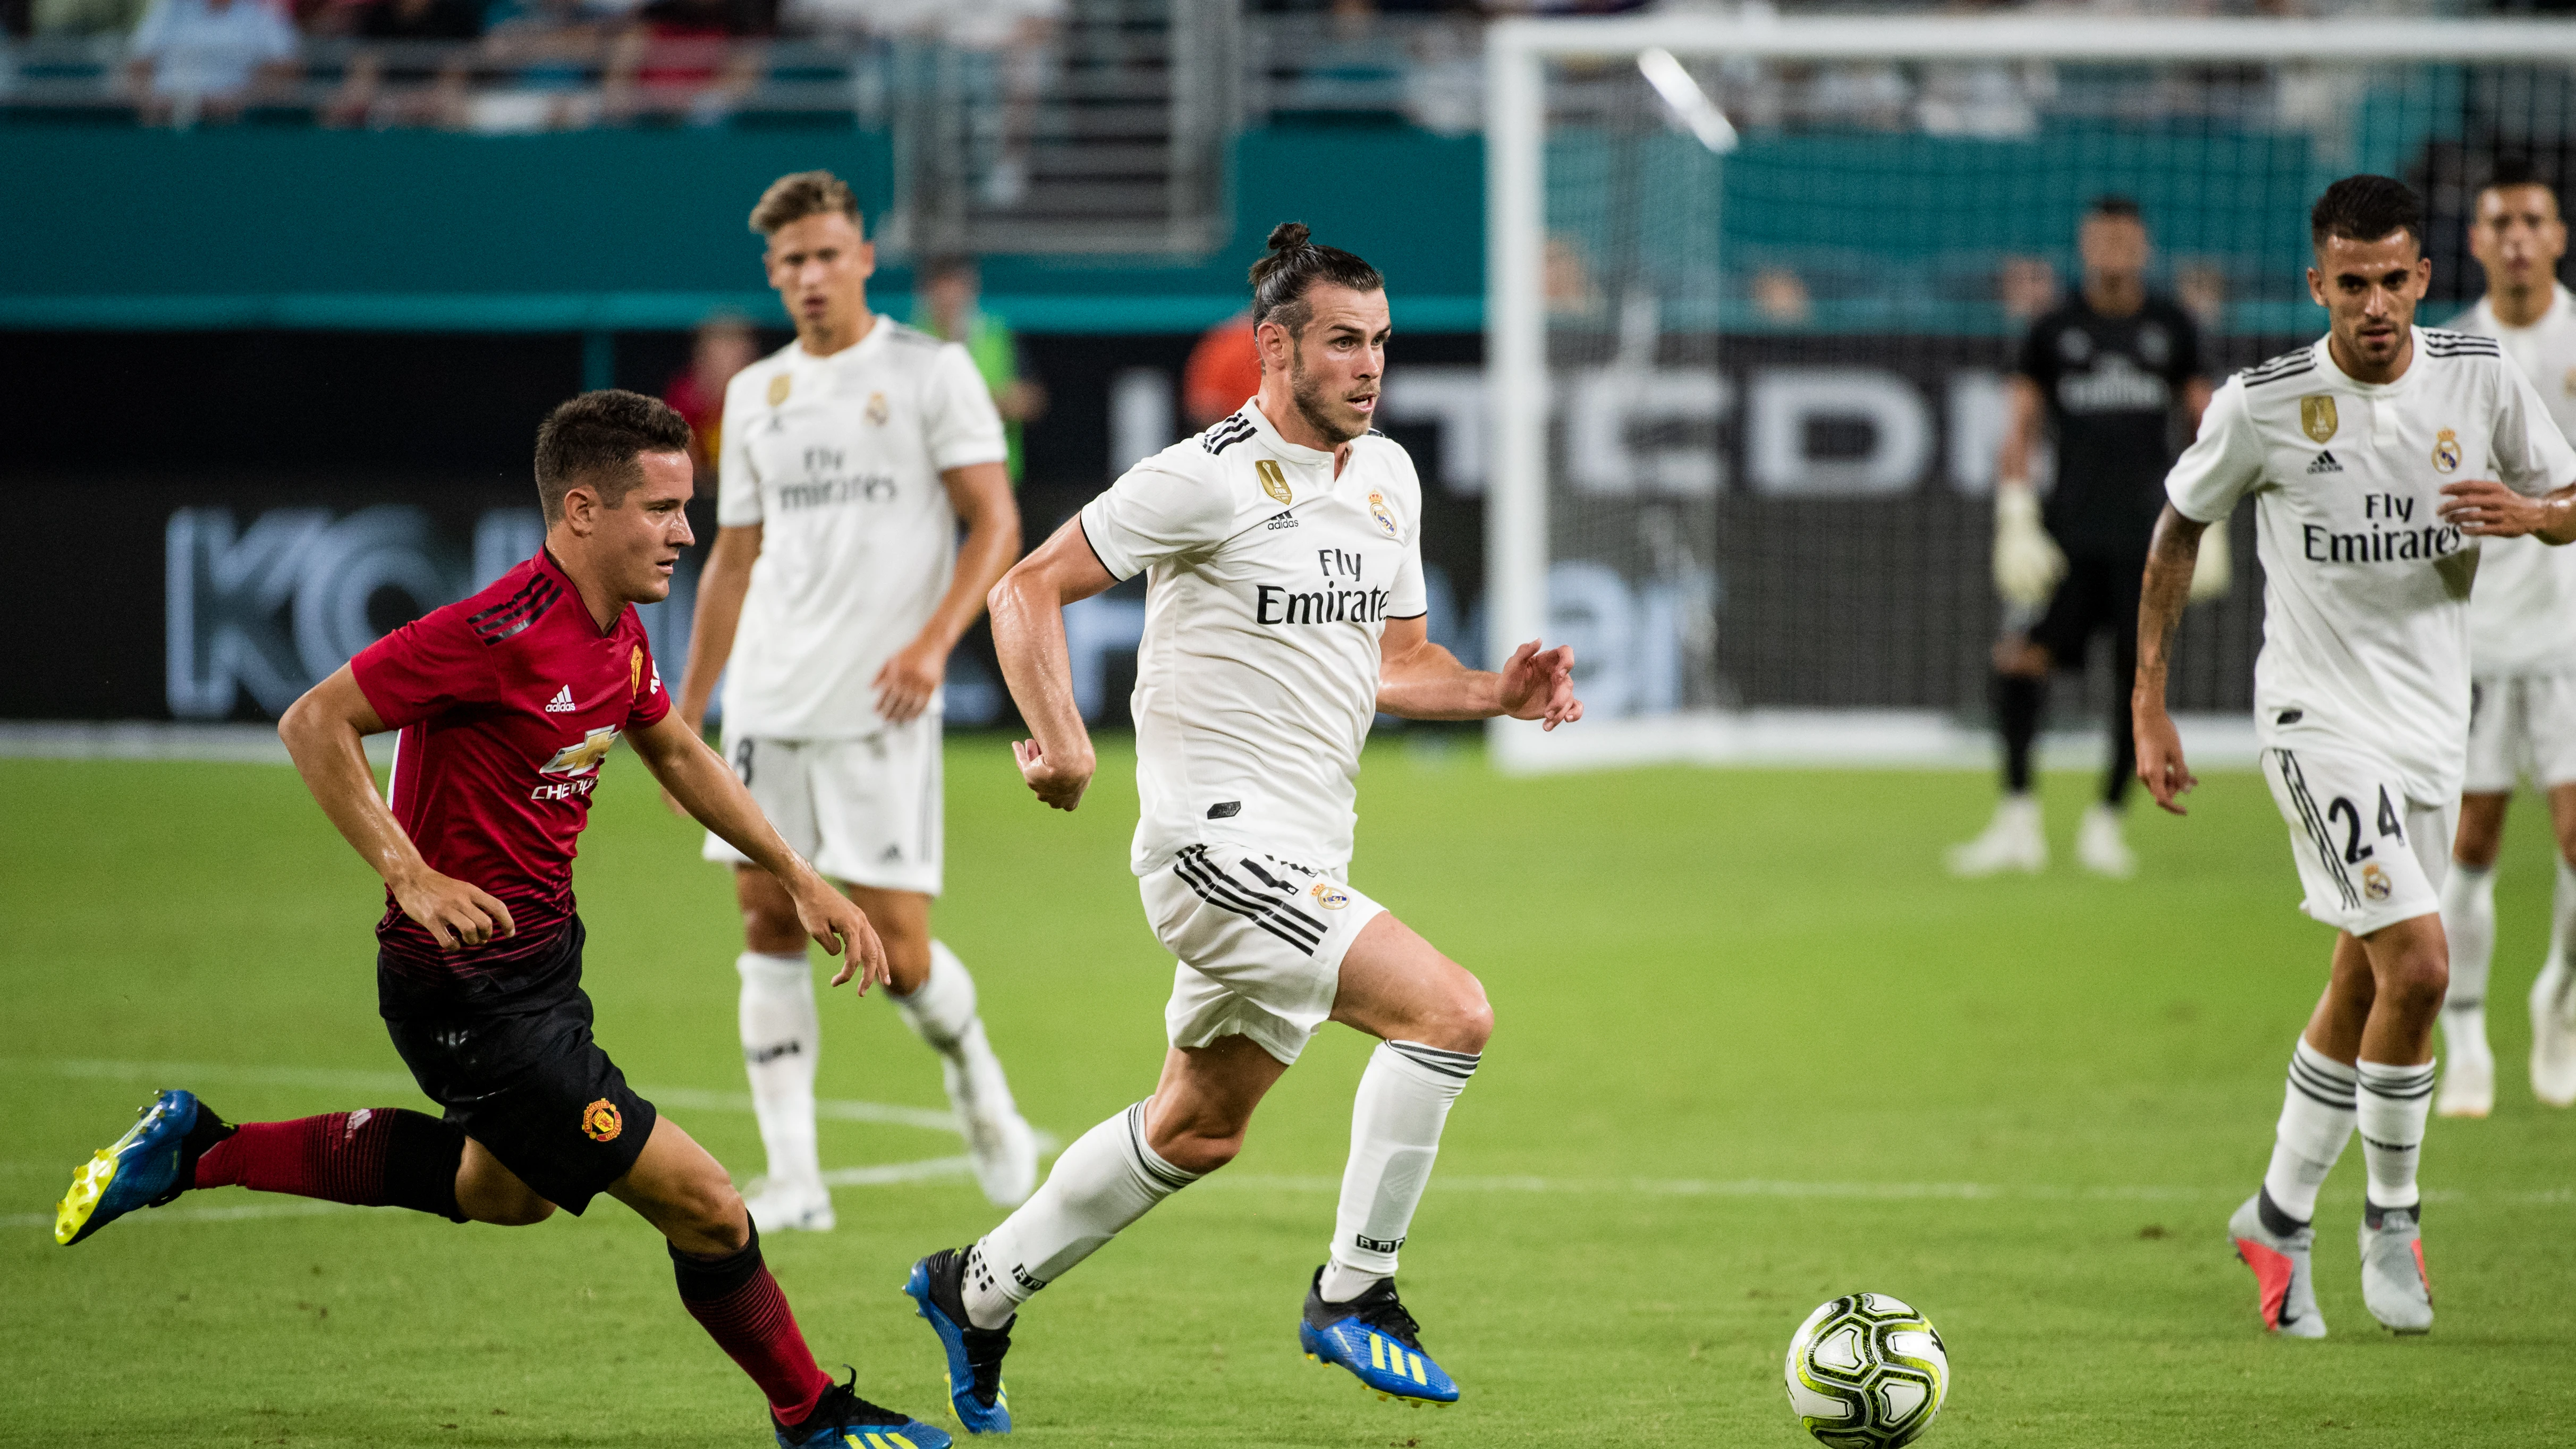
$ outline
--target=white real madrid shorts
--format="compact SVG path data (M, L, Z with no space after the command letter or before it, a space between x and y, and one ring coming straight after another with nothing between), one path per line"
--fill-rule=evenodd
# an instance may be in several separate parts
M2535 673L2478 677L2474 680L2464 793L2510 793L2520 776L2528 775L2543 789L2576 782L2576 674Z
M2264 776L2289 827L2294 856L2305 894L2301 909L2316 920L2360 936L2407 919L2436 914L2457 821L2457 800L2434 803L2406 800L2394 766L2364 754L2267 747L2261 754Z
M912 720L859 738L800 740L725 736L724 755L761 809L787 843L829 879L862 886L938 896L943 886L942 717L935 705ZM710 832L701 853L706 860L733 865L749 865L749 860Z
M1341 961L1360 930L1385 909L1332 872L1323 872L1262 853L1224 845L1192 846L1138 882L1146 914L1159 941L1178 959L1165 1019L1173 1048L1199 1048L1229 1034L1246 1036L1283 1063L1291 1064L1328 1017L1337 994Z

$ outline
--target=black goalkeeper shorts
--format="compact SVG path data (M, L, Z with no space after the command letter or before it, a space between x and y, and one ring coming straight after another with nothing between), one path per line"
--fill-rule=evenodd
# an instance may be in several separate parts
M629 1087L622 1072L592 1038L592 1002L577 986L559 1000L529 1012L458 1015L421 1014L387 1018L388 1034L424 1093L444 1108L446 1117L543 1198L576 1214L633 1167L657 1121L657 1109ZM573 923L567 948L579 952L579 924Z
M2047 649L2057 670L2083 671L2094 635L2108 630L2112 637L2115 668L2123 677L2134 674L2136 641L2145 559L2075 555L2041 618L2028 630L2027 639Z

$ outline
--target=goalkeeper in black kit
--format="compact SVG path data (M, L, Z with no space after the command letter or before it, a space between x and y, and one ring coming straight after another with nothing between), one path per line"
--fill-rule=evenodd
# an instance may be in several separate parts
M2200 339L2189 313L2146 289L2149 236L2137 205L2123 197L2093 201L2080 222L2081 290L2037 320L2023 342L2009 388L2009 415L1998 464L1993 578L2006 603L2004 632L1994 650L1993 695L2004 755L2004 796L1984 833L1948 851L1949 869L1960 877L2043 869L2049 856L2031 776L2031 756L2053 670L2083 671L2095 635L2108 631L2115 664L2109 726L2111 750L2100 798L2084 814L2076 839L2077 859L2096 874L2126 878L2136 868L2120 824L2135 761L2129 711L2143 570L2168 468L2196 427L2212 390L2202 371ZM2230 574L2222 538L2215 531L2203 543L2191 595L2196 599L2225 594ZM2055 484L2044 502L2031 485L2031 463L2043 422L2056 448Z

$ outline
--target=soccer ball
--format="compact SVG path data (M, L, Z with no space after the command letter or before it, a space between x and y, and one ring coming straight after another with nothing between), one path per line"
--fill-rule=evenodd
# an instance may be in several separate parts
M1788 1349L1784 1372L1789 1399L1802 1424L1814 1437L1835 1449L1895 1449L1912 1441L1929 1427L1944 1402L1949 1372L1945 1346L1934 1327L1908 1304L1884 1294L1860 1293L1834 1299L1817 1308L1799 1328Z

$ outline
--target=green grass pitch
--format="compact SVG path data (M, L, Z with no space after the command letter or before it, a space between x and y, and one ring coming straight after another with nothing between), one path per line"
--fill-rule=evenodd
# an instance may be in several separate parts
M2502 1078L2495 1118L2434 1124L2425 1156L2436 1333L2394 1341L2361 1308L2352 1240L2361 1163L2352 1148L2321 1206L2322 1344L2266 1340L2221 1225L2263 1165L2290 1043L2322 981L2328 933L2298 916L2284 832L2257 776L2214 774L2185 822L2135 812L2142 878L2112 885L2074 871L1963 885L1940 875L1937 848L1982 822L1992 787L1973 773L1636 771L1530 781L1496 777L1476 751L1386 741L1368 754L1356 880L1487 981L1501 1027L1459 1108L1405 1257L1404 1290L1466 1400L1444 1411L1390 1407L1296 1352L1293 1317L1328 1230L1363 1040L1331 1027L1273 1095L1237 1164L1178 1197L1031 1305L1009 1368L1021 1436L1035 1446L1796 1446L1779 1356L1814 1303L1862 1287L1905 1297L1944 1330L1955 1379L1932 1445L2504 1445L2576 1436L2574 1116L2536 1107L2523 1082L2523 996L2544 942L2549 849L2536 801L2518 810L2505 864L2493 1027ZM373 882L282 767L0 761L0 1340L6 1444L750 1446L767 1442L754 1392L678 1309L658 1238L613 1202L527 1230L460 1227L390 1210L321 1210L228 1188L130 1219L69 1252L50 1243L50 1208L73 1168L160 1085L191 1085L235 1120L418 1104L372 1009ZM1036 808L994 738L966 738L949 755L950 886L938 927L979 976L989 1025L1031 1119L1065 1139L1151 1089L1168 978L1124 866L1134 798L1122 746L1077 816ZM730 891L630 758L612 765L578 871L602 1042L671 1113L745 1178L760 1161L737 1060ZM975 1237L996 1214L952 1176L838 1190L839 1232L772 1239L767 1252L825 1366L857 1363L865 1391L932 1418L944 1409L936 1347L895 1289L916 1255ZM939 1107L935 1065L881 1002L829 1001L820 1091L828 1098ZM827 1168L909 1163L954 1154L955 1138L897 1122L833 1119L823 1129ZM2054 839L2063 842L2087 784L2050 779Z

